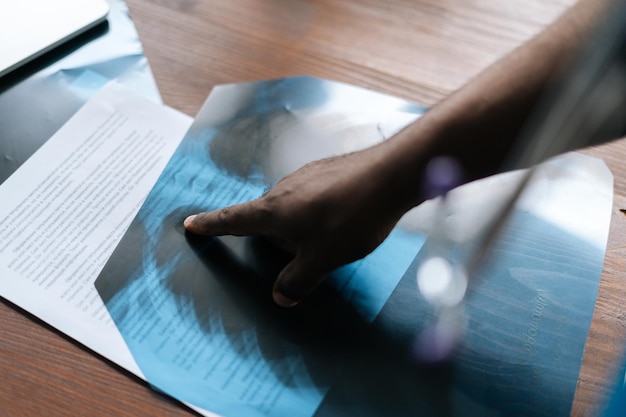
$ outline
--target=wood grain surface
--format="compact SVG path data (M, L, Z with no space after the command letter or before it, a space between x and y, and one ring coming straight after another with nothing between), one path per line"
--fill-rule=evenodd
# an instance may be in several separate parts
M548 24L575 0L276 0L126 0L165 103L190 115L195 115L213 86L218 84L267 79L305 74L346 82L399 96L422 104L433 105ZM193 412L151 390L148 386L4 300L0 305L0 416L190 416ZM573 416L597 415L606 396L626 336L626 283L624 279L626 247L626 217L618 210L626 207L626 144L623 140L585 151L605 160L615 176L615 197L609 242L599 294L572 412Z

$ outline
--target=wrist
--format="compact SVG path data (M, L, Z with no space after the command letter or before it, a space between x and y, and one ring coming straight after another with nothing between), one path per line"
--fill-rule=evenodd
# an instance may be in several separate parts
M375 151L377 159L373 166L379 180L385 184L386 194L390 204L397 208L401 215L422 202L430 196L425 193L424 172L429 161L440 154L438 147L441 135L437 124L430 121L423 122L419 120L404 129L386 141L378 145Z

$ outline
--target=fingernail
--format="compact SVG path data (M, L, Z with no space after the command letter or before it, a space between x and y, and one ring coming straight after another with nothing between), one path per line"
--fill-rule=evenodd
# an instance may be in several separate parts
M283 295L282 293L276 291L274 292L273 293L273 298L276 304L282 307L286 307L287 308L292 307L298 304L298 301L289 298Z
M197 216L198 215L189 215L184 221L184 225L185 227L189 227Z

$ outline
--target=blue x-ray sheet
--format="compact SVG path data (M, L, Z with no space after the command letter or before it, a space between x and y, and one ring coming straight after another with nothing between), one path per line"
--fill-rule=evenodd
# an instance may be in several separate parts
M614 386L614 390L610 401L608 406L603 415L603 417L621 417L626 415L626 382L622 379L619 383Z
M495 246L492 261L474 277L474 286L465 306L467 329L454 357L442 366L419 368L412 359L411 349L418 346L420 332L432 319L432 311L419 293L415 278L417 268L426 254L420 253L401 281L374 323L370 333L354 342L352 355L346 355L343 369L315 416L354 415L369 417L384 415L403 416L503 417L520 416L569 416L597 292L604 251L575 236L569 234L540 218L521 210L515 212Z
M271 284L289 257L260 238L208 238L186 235L182 227L183 218L191 214L255 199L282 176L309 160L353 150L383 140L417 117L422 108L389 97L350 86L304 77L292 79L219 87L211 95L95 284L147 381L177 399L226 416L269 416L310 417L317 411L339 368L336 348L346 343L343 336L372 322L425 241L424 234L395 230L374 253L333 273L327 284L304 304L288 311L275 306L271 299Z
M110 11L106 22L0 79L0 182L4 181L67 121L103 84L102 79L109 80L114 79L137 92L158 102L160 97L141 44L124 2L120 0L109 0Z
M382 416L569 416L601 272L611 209L612 177L601 161L574 153L544 163L526 190L494 245L489 262L473 275L460 326L463 332L454 355L443 363L425 366L417 353L425 330L432 323L434 312L418 291L416 272L421 261L430 255L419 231L439 215L437 201L425 203L406 216L384 245L367 259L337 271L323 287L295 309L281 309L273 304L270 294L274 278L290 258L258 237L207 238L186 234L181 224L186 215L258 197L281 177L311 159L352 150L382 140L417 116L421 109L378 94L372 102L365 91L308 77L216 87L150 196L95 284L147 380L163 391L187 403L224 415L329 417L337 415ZM476 229L502 199L502 192L515 187L516 172L460 187L449 194L446 221L450 234L447 252L452 259L472 249L471 229Z
M621 417L626 415L626 346L622 356L622 360L620 369L617 373L617 376L613 382L612 395L608 405L607 405L606 409L602 415L604 417Z

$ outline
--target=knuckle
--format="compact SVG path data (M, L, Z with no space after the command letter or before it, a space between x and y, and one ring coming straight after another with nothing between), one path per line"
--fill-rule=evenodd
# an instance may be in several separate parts
M231 210L228 206L227 208L223 208L219 210L217 214L217 218L219 223L224 223L228 222L231 216Z

